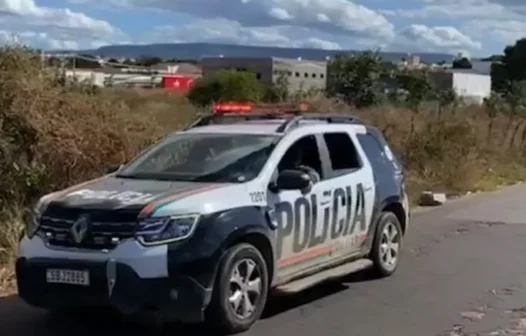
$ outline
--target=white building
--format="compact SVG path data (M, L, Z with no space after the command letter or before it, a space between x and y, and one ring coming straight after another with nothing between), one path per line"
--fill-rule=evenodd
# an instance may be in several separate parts
M106 75L101 72L97 72L89 70L66 70L66 76L69 78L74 78L76 77L78 81L88 83L92 85L100 87L104 87L105 83Z
M214 57L205 57L201 59L201 64L203 71L203 76L211 76L218 71L228 69L240 71L246 71L254 73L259 80L263 83L268 84L276 83L278 79L283 77L287 80L289 91L294 92L300 89L304 90L315 89L322 90L326 88L327 66L327 62L313 61L309 60L268 57L257 58L251 57L233 57L218 56Z
M480 73L472 69L450 69L443 71L437 71L432 73L432 78L437 86L445 89L448 88L452 88L458 96L464 99L465 101L474 102L481 104L485 98L489 97L491 93L491 76L488 74Z

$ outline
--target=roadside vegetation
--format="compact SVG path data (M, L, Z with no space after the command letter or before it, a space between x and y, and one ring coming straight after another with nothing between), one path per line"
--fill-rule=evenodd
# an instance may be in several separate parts
M0 49L0 206L0 292L13 290L13 263L16 243L33 202L41 195L103 174L108 166L125 162L168 132L176 130L187 124L214 101L293 102L308 101L311 109L320 112L351 113L382 130L405 165L411 194L416 195L423 190L430 189L453 193L493 189L501 185L515 183L526 178L526 78L517 78L517 73L526 76L526 63L503 63L494 69L499 75L498 90L480 106L461 101L452 90L438 87L432 79L434 74L430 71L401 69L384 62L373 51L354 56L342 55L331 62L326 91L302 90L296 93L287 92L285 75L273 87L264 87L253 74L224 71L210 78L199 80L186 97L167 93L159 90L101 89L66 80L57 68L44 67L39 54L20 46L7 46Z

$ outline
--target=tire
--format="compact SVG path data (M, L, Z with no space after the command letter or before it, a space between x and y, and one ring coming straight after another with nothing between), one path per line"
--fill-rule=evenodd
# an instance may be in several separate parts
M371 251L370 257L373 262L375 272L381 277L386 277L392 275L397 270L400 259L400 254L403 238L403 234L400 223L396 215L391 212L382 212L378 220L377 226ZM395 249L396 246L396 252L394 255ZM394 256L395 258L388 258Z
M223 334L234 334L248 330L260 318L266 303L269 283L267 265L262 255L257 248L252 245L245 243L241 243L230 248L226 252L219 267L214 289L213 297L206 313L206 319L209 324L214 327L216 332L220 332ZM251 278L254 285L253 289L259 288L260 296L256 296L254 290L250 291L245 280L248 265L254 266ZM243 314L243 309L245 302L244 298L247 293L253 308L249 314ZM234 310L235 303L230 303L229 299L235 295L240 295L242 300L236 300L239 304L238 309ZM237 281L233 281L236 270L240 276ZM254 280L259 277L259 286Z

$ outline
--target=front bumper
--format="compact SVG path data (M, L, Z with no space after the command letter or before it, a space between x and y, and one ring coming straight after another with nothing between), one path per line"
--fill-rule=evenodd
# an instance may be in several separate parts
M204 320L204 310L210 301L212 291L203 287L192 278L187 276L154 278L140 278L133 268L124 263L114 262L114 273L111 277L115 280L114 285L110 290L108 270L108 262L114 261L90 261L48 258L32 258L20 257L16 264L16 272L19 296L25 301L31 305L47 309L77 306L111 306L116 308L124 314L129 314L144 311L157 311L168 315L172 319L184 322L199 322ZM47 283L46 272L47 268L74 270L89 270L90 286Z

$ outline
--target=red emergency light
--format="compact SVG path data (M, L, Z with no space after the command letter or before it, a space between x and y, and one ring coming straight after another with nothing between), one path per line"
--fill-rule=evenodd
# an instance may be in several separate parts
M216 103L213 107L213 112L216 113L246 113L252 111L252 104L246 103L245 104L241 103Z
M276 114L297 113L306 112L309 108L308 104L302 103L298 105L294 104L282 103L271 104L273 103L265 104L241 103L216 103L213 107L213 112L217 114L230 113L247 113L270 114Z

